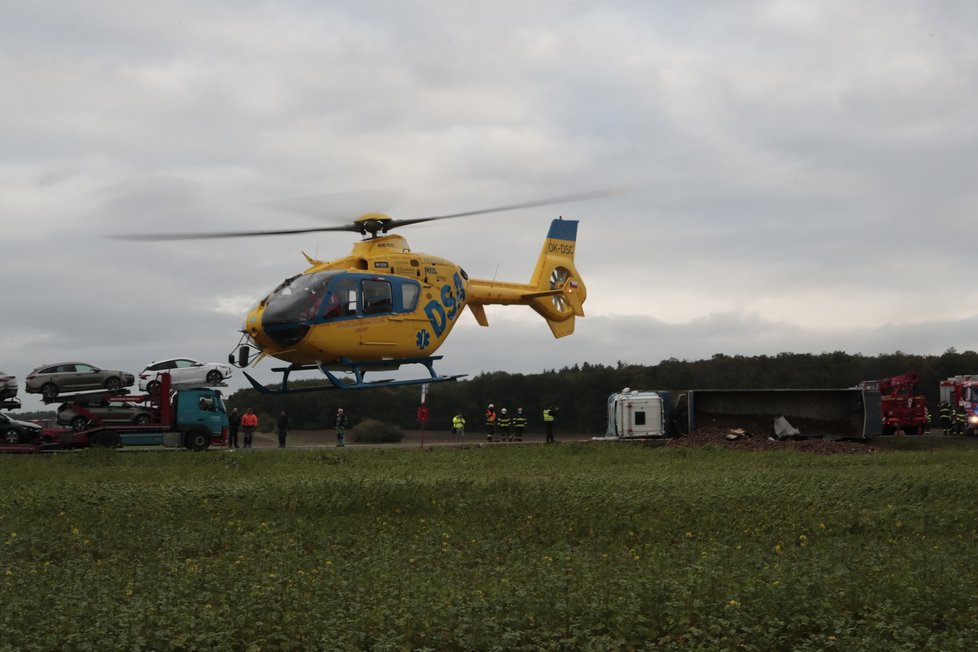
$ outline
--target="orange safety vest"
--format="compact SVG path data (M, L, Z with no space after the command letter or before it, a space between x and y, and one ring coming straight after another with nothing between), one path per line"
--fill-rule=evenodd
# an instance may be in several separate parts
M245 413L241 419L241 425L247 427L256 427L258 424L258 420L257 416L253 413Z

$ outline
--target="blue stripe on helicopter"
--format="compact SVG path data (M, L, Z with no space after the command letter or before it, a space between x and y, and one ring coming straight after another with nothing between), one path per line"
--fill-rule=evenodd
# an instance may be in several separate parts
M576 242L576 237L578 221L572 220L554 219L551 224L547 237L549 239L556 239Z

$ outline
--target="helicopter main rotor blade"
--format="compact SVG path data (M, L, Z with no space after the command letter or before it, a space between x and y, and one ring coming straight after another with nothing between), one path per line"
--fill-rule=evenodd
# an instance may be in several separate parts
M301 229L250 231L232 232L145 234L109 235L113 239L132 241L169 241L250 237L303 234L318 232L338 231L355 232L360 233L361 229L355 225L345 225L341 226L320 227Z
M404 192L399 188L379 188L370 190L343 192L258 202L257 206L327 221L333 225L298 229L284 229L253 231L229 232L177 233L109 235L108 238L130 241L169 241L252 237L282 235L291 235L334 231L364 233L363 227L349 221L349 215L362 212L362 206L369 204L382 207L393 204Z
M386 218L373 224L358 222L343 225L295 229L282 229L253 231L153 234L133 234L108 236L114 239L133 241L170 241L233 238L303 234L325 232L352 232L375 235L379 231L386 233L393 228L432 221L510 211L519 209L575 202L614 196L629 192L627 187L619 187L572 194L478 210L443 215L404 219L392 219ZM272 202L268 205L295 211L296 205L290 205L291 199L284 202ZM298 203L319 198L301 198ZM312 211L303 210L306 214L312 214Z
M445 215L403 219L394 219L388 224L387 229L414 224L443 219L447 219L510 211L519 209L575 202L621 195L629 191L627 187L619 187L572 194L490 208Z

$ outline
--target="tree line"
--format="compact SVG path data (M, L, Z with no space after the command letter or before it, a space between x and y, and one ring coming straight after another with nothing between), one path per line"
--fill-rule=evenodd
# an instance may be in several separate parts
M542 432L542 411L547 404L558 407L558 431L598 434L605 432L608 395L626 387L645 390L729 389L819 389L855 387L860 381L881 379L915 371L919 377L917 393L926 396L932 413L936 415L940 381L953 375L978 373L978 352L968 351L961 353L952 348L938 356L908 354L901 352L869 356L838 351L829 353L780 353L776 355L749 356L717 354L708 359L688 361L671 358L654 365L637 365L619 361L614 365L584 363L534 374L483 373L468 379L429 385L427 397L429 416L426 429L449 430L452 417L460 412L466 419L469 432L482 430L484 408L491 402L497 411L505 407L511 415L521 406L528 420L528 431ZM272 428L279 412L286 411L293 429L331 429L337 408L343 407L353 425L366 418L378 419L406 430L418 430L417 413L421 395L420 385L363 390L338 390L281 396L261 394L252 389L239 390L226 399L229 405L241 410L250 407L258 414L264 429ZM322 381L300 381L289 384L296 388Z

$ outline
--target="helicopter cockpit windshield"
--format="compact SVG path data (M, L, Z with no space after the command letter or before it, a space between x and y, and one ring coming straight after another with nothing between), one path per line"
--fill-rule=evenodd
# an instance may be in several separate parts
M266 325L311 321L317 313L320 306L327 295L330 282L342 272L336 271L325 271L296 277L278 287L268 298L262 322Z

